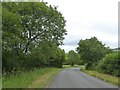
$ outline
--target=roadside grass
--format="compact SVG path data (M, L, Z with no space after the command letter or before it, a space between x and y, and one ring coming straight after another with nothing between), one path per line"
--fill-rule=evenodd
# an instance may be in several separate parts
M82 71L90 75L105 81L115 85L120 86L120 81L119 83L120 78L110 75L97 72L98 71L90 70L85 70L85 68L80 68L80 71Z
M41 68L39 69L35 69L32 71L26 72L20 73L22 74L16 75L4 76L2 79L2 88L43 88L47 87L47 86L49 83L53 78L61 69L57 68Z
M2 88L47 88L49 84L50 84L52 80L56 75L56 74L62 70L67 69L65 68L80 67L79 65L73 65L75 66L67 65L63 65L63 68L43 68L35 69L31 71L27 72L29 71L24 71L17 75L6 75L1 78L3 79L0 79L2 82Z

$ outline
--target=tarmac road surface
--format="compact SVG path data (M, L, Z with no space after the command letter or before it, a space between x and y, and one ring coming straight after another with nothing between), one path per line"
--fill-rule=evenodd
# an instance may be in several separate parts
M59 73L53 80L52 83L47 87L50 88L118 88L118 87L108 83L96 78L86 74L82 72L81 72L79 68L70 68L66 69L60 72Z

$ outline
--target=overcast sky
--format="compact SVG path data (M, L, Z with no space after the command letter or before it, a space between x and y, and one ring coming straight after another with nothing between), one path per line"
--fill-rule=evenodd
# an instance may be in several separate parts
M102 41L105 44L111 48L115 48L118 47L118 1L120 0L43 0L49 4L53 5L58 6L58 11L60 11L63 15L65 17L66 23L66 29L68 34L65 36L64 45L60 47L66 51L67 52L70 50L75 50L80 39L84 39L93 37L94 36L98 38L98 40Z

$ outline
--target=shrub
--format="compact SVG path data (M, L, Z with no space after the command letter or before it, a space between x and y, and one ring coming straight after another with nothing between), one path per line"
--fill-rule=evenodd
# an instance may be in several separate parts
M120 60L120 55L117 54L119 53L110 53L112 54L108 54L104 57L106 58L104 58L99 62L97 66L97 70L102 73L104 73L116 76L120 76L120 73L118 72L119 68L120 61L119 58Z

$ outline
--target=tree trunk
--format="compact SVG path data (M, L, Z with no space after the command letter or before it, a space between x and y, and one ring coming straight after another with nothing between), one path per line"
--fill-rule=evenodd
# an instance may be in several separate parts
M71 63L71 66L74 66L74 63Z

